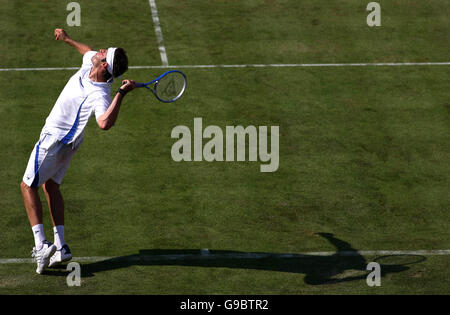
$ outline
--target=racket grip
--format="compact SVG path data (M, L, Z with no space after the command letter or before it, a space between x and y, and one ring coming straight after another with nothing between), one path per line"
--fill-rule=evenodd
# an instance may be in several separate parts
M144 83L136 82L136 87L144 87Z

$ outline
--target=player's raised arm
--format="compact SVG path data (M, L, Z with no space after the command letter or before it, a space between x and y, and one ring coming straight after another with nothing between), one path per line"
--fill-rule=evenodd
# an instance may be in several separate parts
M55 29L54 34L56 40L59 40L63 41L71 46L75 48L83 55L87 52L92 50L93 49L89 46L85 44L76 41L70 38L64 29Z
M97 118L97 123L100 129L104 130L108 130L115 124L123 98L126 94L136 88L136 82L133 80L123 80L122 85L116 94L111 104L108 108L106 112Z

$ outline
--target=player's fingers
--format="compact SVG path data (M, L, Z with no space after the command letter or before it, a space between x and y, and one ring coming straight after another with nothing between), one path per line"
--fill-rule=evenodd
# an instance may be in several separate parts
M61 38L62 34L62 33L61 29L56 29L54 35L55 33L55 39L58 40Z
M55 29L54 33L56 41L57 40L63 40L67 35L67 34L64 29Z

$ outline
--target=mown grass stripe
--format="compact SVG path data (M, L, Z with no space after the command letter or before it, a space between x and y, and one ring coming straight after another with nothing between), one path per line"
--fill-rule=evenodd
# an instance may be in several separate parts
M190 68L194 69L199 68L268 68L272 67L276 68L289 67L359 67L382 66L441 66L450 65L450 62L407 62L405 63L321 63L299 64L234 64L229 65L225 64L211 65L153 65L129 66L129 69L153 69L176 68ZM6 72L9 71L49 71L72 70L76 70L80 67L37 67L35 68L0 68L0 71Z

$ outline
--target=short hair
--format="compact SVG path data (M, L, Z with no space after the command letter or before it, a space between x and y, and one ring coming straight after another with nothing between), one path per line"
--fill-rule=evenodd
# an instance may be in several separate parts
M117 48L114 55L113 76L114 78L119 76L126 72L128 69L128 59L126 53L126 51L122 48Z
M115 78L121 75L127 71L128 69L128 59L126 53L126 51L122 48L118 48L115 50L114 57L113 68L113 72L112 76ZM111 75L106 69L103 75L104 77L107 81L111 78Z

